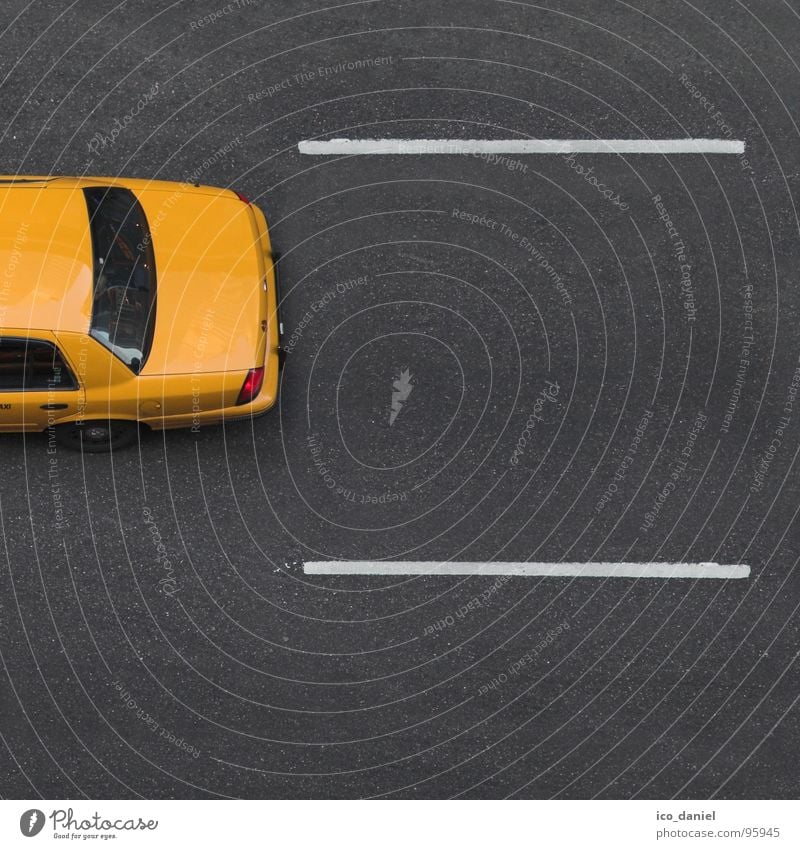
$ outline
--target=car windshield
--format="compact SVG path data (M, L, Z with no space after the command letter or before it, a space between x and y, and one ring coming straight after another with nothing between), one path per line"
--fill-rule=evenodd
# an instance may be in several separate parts
M110 187L84 189L89 215L93 256L94 286L90 334L120 359L135 373L139 373L146 360L152 341L155 323L156 293L155 263L150 232L144 212L134 195L127 189Z

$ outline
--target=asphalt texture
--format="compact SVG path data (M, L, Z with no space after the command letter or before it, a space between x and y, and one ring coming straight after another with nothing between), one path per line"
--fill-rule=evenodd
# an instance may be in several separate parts
M800 240L800 14L792 3L633 0L629 2L295 2L4 2L0 31L0 173L121 175L233 186L265 209L281 260L288 353L279 405L265 418L191 433L145 434L137 447L105 457L49 450L47 435L4 435L0 442L0 795L6 798L344 798L794 798L798 795L800 538L798 519ZM297 153L298 140L334 138L726 138L746 141L743 156L436 156L310 157ZM304 560L690 561L750 564L751 578L737 581L303 576ZM390 424L396 381L404 397Z

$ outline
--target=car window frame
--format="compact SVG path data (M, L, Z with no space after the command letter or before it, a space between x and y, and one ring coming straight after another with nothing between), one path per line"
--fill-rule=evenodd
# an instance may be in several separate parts
M11 394L26 394L38 392L73 392L81 390L81 385L68 359L59 345L51 340L36 336L4 335L0 332L0 343L7 341L25 343L26 350L31 342L47 346L58 354L67 374L72 382L72 386L61 386L25 387L13 389L5 389L0 387L0 396Z

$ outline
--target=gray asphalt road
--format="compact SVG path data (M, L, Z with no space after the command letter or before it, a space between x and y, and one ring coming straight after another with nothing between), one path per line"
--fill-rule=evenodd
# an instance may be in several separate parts
M252 423L144 438L138 448L106 458L49 451L45 436L2 437L0 493L0 794L5 797L429 797L780 798L797 796L798 682L798 321L800 16L789 3L581 2L322 2L73 3L5 1L0 30L0 172L128 175L234 186L265 208L281 258L289 352L279 409ZM440 578L309 578L303 560L383 559L708 561L751 564L751 579L740 581ZM302 157L298 140L328 138L721 138L746 140L744 156ZM412 388L391 425L393 384L406 370Z

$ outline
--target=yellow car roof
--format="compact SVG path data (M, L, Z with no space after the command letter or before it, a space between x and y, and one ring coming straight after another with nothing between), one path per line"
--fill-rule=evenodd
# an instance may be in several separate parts
M92 296L92 252L87 209L83 193L75 183L64 185L34 181L5 185L0 181L0 328L87 332L91 316Z

